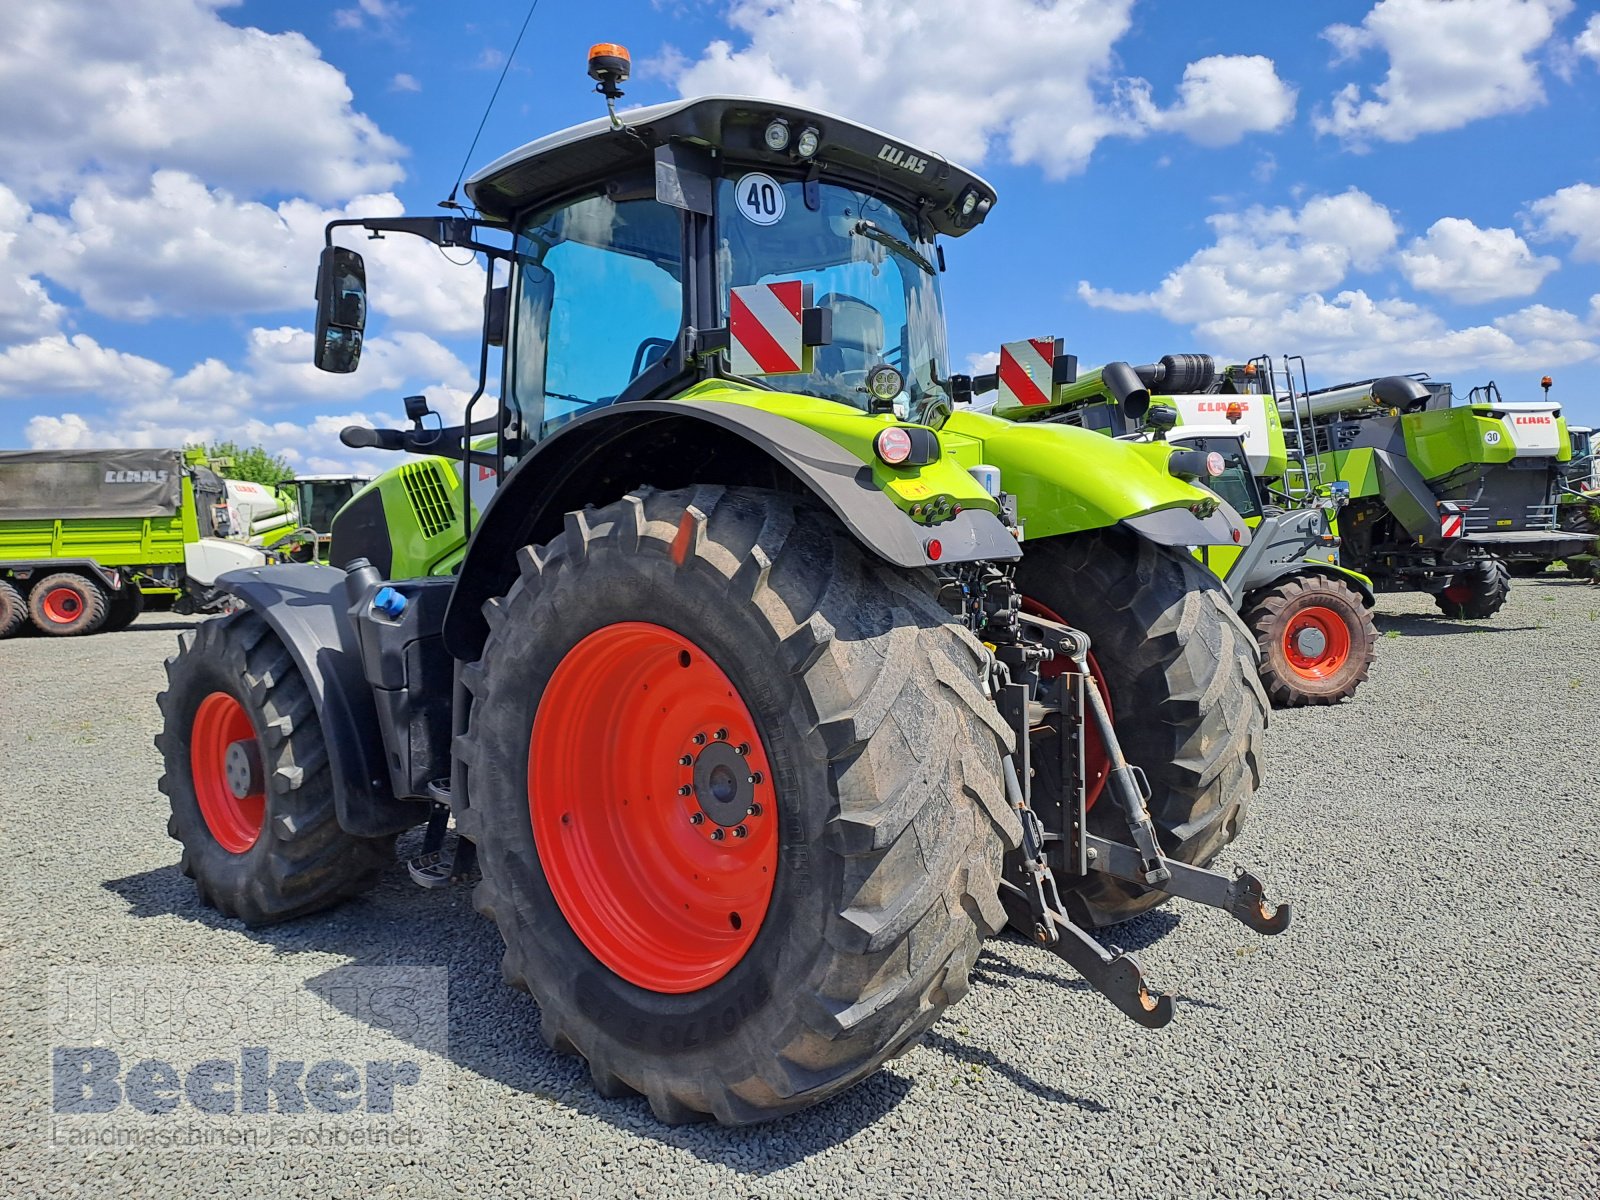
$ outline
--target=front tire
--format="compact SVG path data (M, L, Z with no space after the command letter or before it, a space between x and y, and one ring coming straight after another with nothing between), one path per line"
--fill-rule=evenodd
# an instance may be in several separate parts
M1342 581L1318 574L1294 576L1252 596L1241 618L1255 637L1261 654L1260 678L1270 699L1277 708L1333 704L1352 695L1367 677L1376 652L1377 630L1371 613L1358 593Z
M1157 545L1126 530L1112 528L1030 543L1016 573L1023 592L1090 636L1094 668L1108 696L1115 731L1129 762L1143 769L1153 792L1148 807L1166 856L1205 866L1239 833L1260 778L1258 746L1269 708L1257 672L1257 649L1216 579L1187 553ZM1064 898L1079 921L1101 926L1124 921L1165 901L1165 894L1093 872L1076 880ZM1127 824L1111 797L1101 795L1089 810L1088 825L1099 836L1127 841ZM1036 785L1060 787L1059 775L1041 770ZM1058 870L1063 887L1075 877Z
M108 600L104 589L94 580L75 572L63 572L41 578L30 590L28 598L29 614L36 628L50 636L85 636L98 631L104 623L108 612Z
M162 753L165 771L158 787L170 800L169 835L183 844L181 869L195 880L202 902L252 926L268 925L329 907L370 888L393 857L394 837L363 838L347 834L337 823L332 779L322 733L307 685L281 640L258 614L247 610L208 621L180 639L179 653L167 660L168 687L157 699L165 722L155 744Z
M14 585L5 579L0 579L0 639L9 637L16 633L28 619L28 610L24 598Z
M1442 590L1435 595L1436 604L1445 615L1461 619L1484 619L1496 613L1508 600L1511 584L1511 575L1506 563L1496 556L1471 562L1456 572Z
M676 492L641 491L605 508L570 514L561 537L521 554L521 579L486 609L492 630L481 661L464 673L474 697L469 733L457 742L471 797L456 823L480 848L479 908L495 920L506 943L504 975L536 998L547 1044L583 1056L602 1095L644 1094L660 1120L753 1123L806 1107L842 1091L912 1044L965 990L981 939L1005 924L997 890L1003 855L1021 836L1002 795L1000 762L1009 737L982 685L985 651L939 607L924 580L870 561L829 515L780 494L712 487ZM718 794L711 751L751 769ZM631 937L606 936L606 923L627 923Z

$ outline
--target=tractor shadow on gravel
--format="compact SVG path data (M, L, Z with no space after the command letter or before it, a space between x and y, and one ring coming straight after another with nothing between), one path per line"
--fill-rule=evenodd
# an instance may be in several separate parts
M800 1113L752 1128L730 1129L707 1123L670 1128L656 1121L643 1097L607 1100L594 1091L582 1060L548 1050L538 1035L538 1008L527 995L501 982L501 944L493 924L474 911L468 886L424 893L409 883L398 865L372 892L326 913L254 930L201 904L191 881L174 865L106 881L102 886L122 899L136 918L177 918L263 945L287 961L300 954L339 955L349 963L307 976L304 986L331 1001L356 991L335 986L345 970L396 965L441 965L449 971L448 1057L456 1066L519 1094L500 1102L503 1111L537 1130L543 1109L554 1103L747 1175L762 1176L789 1167L850 1138L889 1115L913 1090L915 1079L897 1070L894 1061L839 1097ZM1045 1084L993 1051L963 1041L946 1020L923 1039L927 1050L959 1063L984 1067L1040 1101L1097 1114L1111 1111L1098 1101ZM1013 960L1034 948L1009 935L988 944L975 965L971 981L980 988L1049 987L1087 993L1090 987L1065 967L1045 958L1043 971ZM1137 951L1164 937L1180 920L1176 915L1160 910L1117 930L1122 948ZM418 852L419 832L401 839L400 856ZM1180 1003L1208 1005L1203 1001L1177 997Z
M1418 637L1520 633L1540 628L1534 625L1514 626L1490 624L1483 621L1454 619L1441 614L1390 614L1374 613L1374 622L1381 636L1395 636Z

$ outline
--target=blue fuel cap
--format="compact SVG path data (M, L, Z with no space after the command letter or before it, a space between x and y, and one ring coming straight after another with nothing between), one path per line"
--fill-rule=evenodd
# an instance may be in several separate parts
M392 587L384 586L377 591L371 602L374 610L392 619L397 619L403 614L408 602L405 596Z

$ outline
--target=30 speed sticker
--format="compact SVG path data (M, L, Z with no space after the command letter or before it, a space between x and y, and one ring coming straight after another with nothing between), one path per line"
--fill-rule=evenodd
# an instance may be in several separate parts
M1493 430L1484 431L1483 438L1485 445L1495 445L1499 443L1501 439L1501 432Z
M748 173L740 178L735 187L735 196L738 209L746 219L758 225L769 226L781 220L785 213L786 201L782 187L771 177L763 173Z

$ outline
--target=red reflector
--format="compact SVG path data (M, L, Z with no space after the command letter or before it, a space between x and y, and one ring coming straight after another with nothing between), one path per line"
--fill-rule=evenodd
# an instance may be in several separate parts
M883 429L877 436L874 443L875 451L882 461L890 465L897 465L906 461L912 450L912 443L909 435L904 429L897 427Z
M1236 543L1241 542L1241 531L1235 527L1232 531L1232 540Z
M936 539L930 539L925 545L926 552L930 561L938 561L942 556L942 543Z

